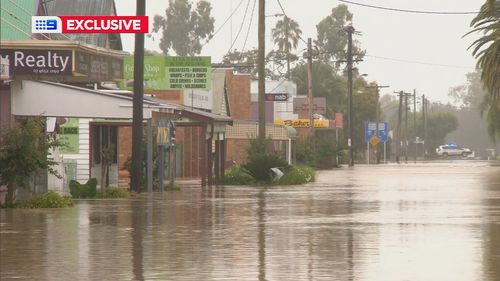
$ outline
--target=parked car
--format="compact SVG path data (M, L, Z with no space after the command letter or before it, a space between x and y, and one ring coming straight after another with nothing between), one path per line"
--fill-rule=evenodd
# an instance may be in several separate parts
M436 149L436 154L439 156L445 157L450 156L459 156L466 157L471 154L472 154L472 151L468 148L463 148L458 146L454 144L449 144L447 145L442 145L437 148Z

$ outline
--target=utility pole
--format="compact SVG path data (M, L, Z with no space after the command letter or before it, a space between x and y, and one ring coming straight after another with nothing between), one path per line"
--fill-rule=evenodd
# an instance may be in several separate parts
M284 14L285 31L285 35L286 39L285 48L287 64L287 74L286 76L287 80L290 80L290 63L289 48L289 44L288 40L289 36L289 18L285 15Z
M353 117L353 110L352 106L353 102L353 83L352 79L353 65L352 42L352 36L355 30L352 26L345 27L345 29L348 34L347 62L348 74L348 136L349 158L349 165L350 167L354 166L353 140L353 127L354 122Z
M134 62L133 107L132 142L132 162L131 189L138 193L139 193L141 188L142 168L142 149L143 127L143 114L144 76L144 33L136 33L135 36ZM136 16L145 16L145 4L146 0L136 0Z
M405 163L409 162L408 161L408 95L409 94L405 93L405 140L404 147Z
M416 98L417 98L416 94L416 90L414 88L413 97L413 103L414 107L413 110L413 119L414 145L415 149L414 154L414 163L418 162L417 161L417 139L416 120Z
M399 165L400 161L400 157L401 143L401 129L402 109L402 103L403 105L402 99L403 95L403 91L401 91L398 93L399 97L399 103L398 114L397 131L397 135L396 154L396 161Z
M308 101L309 107L308 114L309 112L309 117L310 141L311 139L313 149L315 149L314 144L314 128L313 107L313 101L312 80L312 39L308 37L308 49L307 53L308 65Z
M424 162L426 159L426 138L427 122L426 118L427 112L427 107L426 103L427 103L425 96L426 95L422 95L422 107L423 125L423 156Z
M260 140L264 140L266 137L266 130L265 97L265 0L259 0L259 12L258 35L258 106L259 116L258 120L259 126L259 134L258 136Z

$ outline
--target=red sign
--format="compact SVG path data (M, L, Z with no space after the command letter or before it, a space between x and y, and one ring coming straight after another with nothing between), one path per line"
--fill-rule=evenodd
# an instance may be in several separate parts
M300 114L309 114L309 101L307 97L295 97L293 101L293 113ZM313 99L312 108L312 112L314 113L325 114L326 112L326 98L322 97L314 97Z
M343 128L343 115L340 113L336 113L335 116L335 128L339 128L339 129Z
M266 101L287 101L288 99L288 94L286 93L274 93L270 94L266 94L265 97Z
M149 29L148 16L59 16L62 24L62 33L148 33Z

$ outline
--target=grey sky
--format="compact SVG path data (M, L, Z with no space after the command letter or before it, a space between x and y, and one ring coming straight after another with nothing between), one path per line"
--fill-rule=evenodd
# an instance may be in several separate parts
M386 11L347 4L354 16L353 25L363 35L355 37L366 51L368 56L359 65L360 72L368 74L367 80L375 80L381 85L390 85L391 87L382 90L381 94L402 90L409 91L417 90L417 95L426 94L432 101L448 102L448 88L465 83L465 73L474 71L475 62L467 48L476 36L470 36L464 39L460 38L470 30L469 25L473 15L431 15ZM212 56L212 62L218 62L228 50L240 27L248 0L211 0L216 30L226 20L231 12L231 5L234 10L241 1L241 5L233 17L219 32L204 48L201 55ZM298 22L303 32L302 38L316 38L316 24L331 13L331 9L342 3L338 0L280 0L288 16ZM394 8L430 11L468 12L479 10L484 0L443 0L437 1L427 0L423 1L397 0L353 0L356 2ZM146 4L147 15L152 18L155 14L163 15L169 1L148 0ZM119 15L135 15L135 0L115 0ZM257 4L246 48L250 49L257 46ZM253 0L250 0L248 15L242 31L233 48L241 50L245 39ZM266 46L267 52L273 47L270 38L270 30L280 17L266 17ZM266 0L266 15L282 13L276 0ZM134 51L134 35L122 35L125 51ZM146 38L146 48L158 50L158 35L155 41ZM390 59L410 61L449 66L438 66L389 60ZM295 53L301 53L306 46L302 41Z

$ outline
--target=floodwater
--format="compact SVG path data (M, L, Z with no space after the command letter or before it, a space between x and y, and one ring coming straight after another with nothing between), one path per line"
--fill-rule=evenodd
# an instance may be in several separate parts
M132 200L79 200L75 208L42 210L0 210L0 280L9 280L356 280L385 281L398 280L444 281L493 281L500 280L500 167L492 167L483 162L455 161L445 163L366 166L319 172L317 182L305 186L269 187L223 187L213 188L187 187L180 190L151 195L144 194Z

